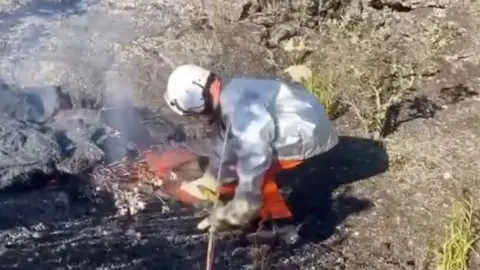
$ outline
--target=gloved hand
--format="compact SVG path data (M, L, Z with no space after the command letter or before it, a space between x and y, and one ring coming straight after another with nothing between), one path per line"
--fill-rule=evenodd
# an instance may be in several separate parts
M220 231L228 229L232 227L241 227L247 225L251 221L256 218L262 205L261 195L246 193L240 193L235 195L235 197L227 203L218 202L212 211L210 216L201 221L196 227L200 230L205 230L209 228L214 231Z

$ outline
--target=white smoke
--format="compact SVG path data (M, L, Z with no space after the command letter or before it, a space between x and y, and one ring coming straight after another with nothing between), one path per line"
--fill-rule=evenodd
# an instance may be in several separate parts
M92 98L104 97L103 103L107 107L122 107L121 113L110 115L108 124L119 127L124 133L139 133L137 119L134 110L127 103L138 104L138 92L134 82L138 73L132 72L132 63L128 62L132 52L127 49L132 41L145 34L144 29L148 30L147 18L139 17L140 13L136 5L146 5L160 2L156 1L114 1L70 0L64 1L35 0L31 1L0 1L0 79L7 83L21 87L37 87L53 85L59 85L74 98L86 95ZM158 10L154 10L162 20L168 23L168 16ZM136 134L122 134L129 138ZM148 12L148 7L143 7L143 13ZM159 21L159 28L163 21Z

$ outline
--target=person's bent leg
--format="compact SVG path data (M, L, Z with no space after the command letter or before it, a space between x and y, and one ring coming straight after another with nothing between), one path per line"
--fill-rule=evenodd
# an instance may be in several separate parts
M284 219L291 218L292 214L283 197L277 184L277 180L276 175L283 170L291 169L302 163L302 161L292 160L284 160L280 161L275 161L265 175L262 190L263 203L258 217L263 221L271 219ZM220 186L218 191L222 200L227 200L233 198L237 184L236 181L235 183L231 183Z
M260 220L265 221L271 219L282 219L291 218L292 214L281 194L276 182L276 178L274 175L270 175L264 179L263 194L263 204L260 210Z
M277 184L277 180L276 175L283 170L291 169L299 165L302 161L292 160L287 160L285 161L278 161L274 164L270 168L265 175L264 180L262 193L263 195L263 203L262 207L260 211L260 217L262 221L265 221L271 219L275 220L280 219L287 219L292 217L292 214L283 197Z

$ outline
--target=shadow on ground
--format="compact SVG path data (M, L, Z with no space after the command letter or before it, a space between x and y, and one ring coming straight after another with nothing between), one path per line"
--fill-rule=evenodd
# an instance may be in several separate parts
M325 154L308 161L300 167L284 173L281 177L285 186L290 186L289 181L296 179L290 188L288 200L291 205L295 218L301 225L300 234L302 238L302 243L309 242L318 242L329 238L335 231L336 226L340 224L350 215L364 211L372 207L372 203L367 199L357 198L350 193L351 189L343 188L343 192L338 192L339 187L345 187L352 183L383 173L388 169L388 154L378 142L368 139L341 136L338 146Z
M430 119L435 117L436 113L443 110L445 106L456 104L463 101L479 95L479 93L471 89L467 86L463 84L459 84L441 88L439 92L434 95L430 92L428 95L422 94L406 98L395 104L388 107L386 114L386 120L381 131L381 136L385 137L390 135L397 131L400 126L411 121L418 119Z

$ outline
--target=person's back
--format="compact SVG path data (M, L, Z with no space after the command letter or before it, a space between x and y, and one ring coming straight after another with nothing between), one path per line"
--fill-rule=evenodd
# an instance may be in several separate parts
M270 117L275 123L275 138L272 145L275 149L278 159L303 159L330 150L338 141L338 137L330 120L326 117L324 107L313 94L300 85L279 80L243 77L240 77L232 79L225 84L222 90L220 101L220 106L226 115L236 112L235 108L254 103L265 107L270 115L264 117ZM247 121L249 117L238 117Z

